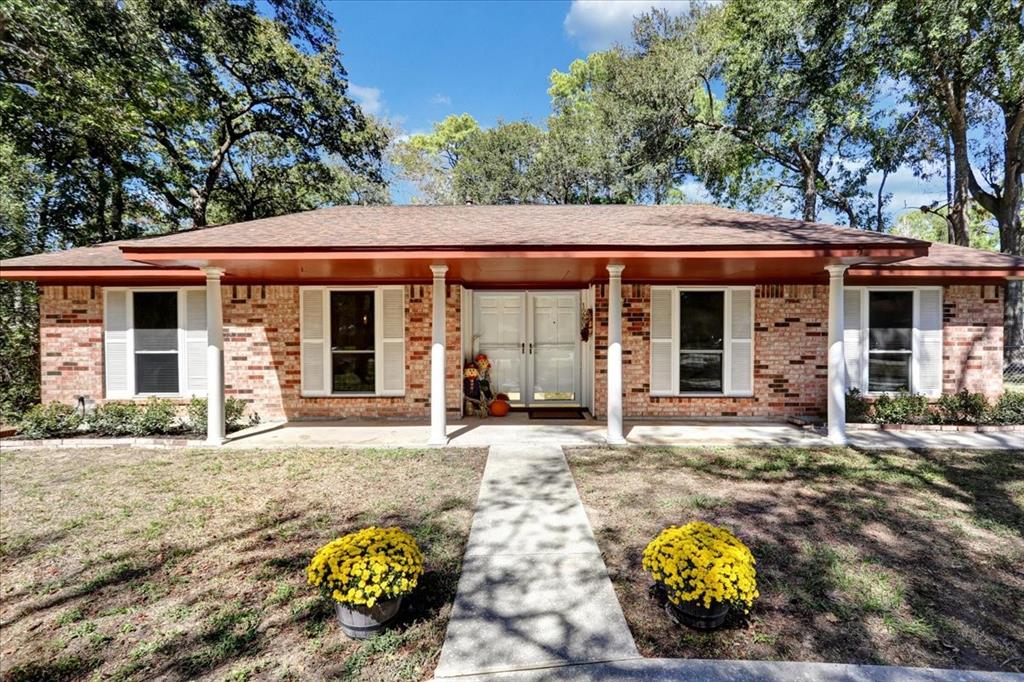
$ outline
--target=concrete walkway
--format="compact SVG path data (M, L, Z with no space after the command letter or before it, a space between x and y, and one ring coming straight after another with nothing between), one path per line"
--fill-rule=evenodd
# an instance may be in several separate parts
M558 445L508 444L490 448L451 618L435 674L438 678L574 664L622 661L640 657L615 594L562 451Z

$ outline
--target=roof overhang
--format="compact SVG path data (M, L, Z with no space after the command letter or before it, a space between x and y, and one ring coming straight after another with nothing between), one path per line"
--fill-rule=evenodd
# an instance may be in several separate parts
M553 286L576 286L607 280L607 264L625 264L624 280L636 282L817 282L826 279L825 266L838 263L882 265L925 255L929 246L922 242L911 244L884 244L852 247L839 245L689 248L578 248L540 247L461 249L332 249L312 250L290 249L159 249L136 246L121 247L126 259L165 267L222 268L228 281L279 283L368 282L426 282L431 278L429 266L441 264L449 266L448 280L480 286L508 286L522 284Z
M885 267L862 265L850 268L847 273L846 282L852 285L883 283L889 281L897 281L904 283L926 285L947 284L952 281L959 284L1001 284L1009 280L1024 280L1024 268L930 267L901 266L898 264Z
M34 267L5 267L0 274L0 279L19 281L36 281L42 284L71 284L113 286L122 285L155 285L164 284L171 285L200 283L205 279L204 271L193 268L100 267L79 267L38 266Z

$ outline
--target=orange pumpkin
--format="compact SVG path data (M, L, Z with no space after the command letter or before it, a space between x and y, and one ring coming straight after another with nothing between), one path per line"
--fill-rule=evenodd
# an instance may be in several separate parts
M506 416L510 410L510 405L506 400L496 399L489 404L489 411L492 416L501 417Z

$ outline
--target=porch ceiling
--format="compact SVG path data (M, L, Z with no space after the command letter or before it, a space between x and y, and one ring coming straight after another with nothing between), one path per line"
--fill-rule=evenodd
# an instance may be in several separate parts
M647 250L594 250L366 251L302 251L130 253L126 248L127 258L166 267L222 267L227 280L243 282L429 282L431 265L448 265L447 281L482 286L540 285L545 286L581 286L608 279L606 265L613 263L626 265L623 277L625 281L710 283L727 280L731 282L817 282L826 280L825 265L837 263L858 264L886 264L924 254L927 245L874 248Z

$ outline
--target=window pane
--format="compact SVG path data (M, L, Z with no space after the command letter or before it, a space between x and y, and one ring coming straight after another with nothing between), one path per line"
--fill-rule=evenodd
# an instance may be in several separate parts
M178 393L179 389L178 366L178 353L135 353L136 393Z
M872 392L880 392L897 391L901 389L910 390L910 380L911 353L874 352L869 354L869 385L868 390Z
M135 351L176 351L178 345L177 292L133 292L133 320L135 332Z
M723 350L724 322L724 292L680 292L680 349Z
M870 323L869 348L873 350L910 350L912 341L913 311L913 292L869 292L869 319Z
M357 392L375 392L375 380L374 353L340 353L334 352L332 356L332 391L336 393Z
M375 350L374 338L374 292L331 292L331 342L333 350Z
M680 353L680 392L719 392L723 390L722 353Z

